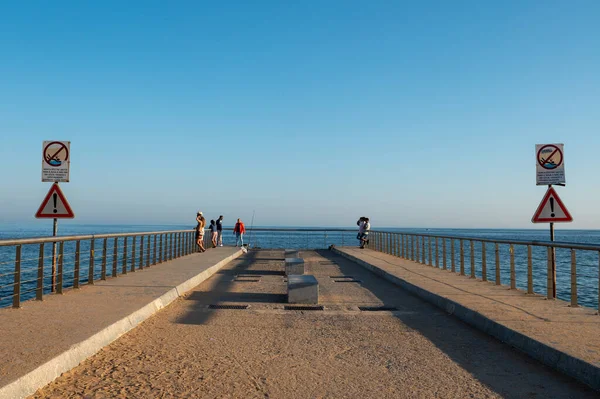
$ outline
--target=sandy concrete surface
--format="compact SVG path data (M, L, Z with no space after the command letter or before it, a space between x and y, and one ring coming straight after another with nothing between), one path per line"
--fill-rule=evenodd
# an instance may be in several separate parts
M44 297L44 301L28 301L23 303L20 309L0 309L0 335L3 339L0 345L0 387L4 386L54 358L73 346L81 342L146 305L185 281L236 252L236 249L223 247L200 254L194 254L132 273L103 281L96 281L94 285L87 285L77 290L69 290L63 295L49 295Z
M284 310L286 286L282 251L251 251L234 261L195 289L100 352L36 393L33 398L420 398L597 398L593 391L492 339L371 273L353 262L327 251L301 253L307 262L307 272L316 276L320 285L320 303L325 310ZM246 310L210 309L209 305L249 305ZM359 306L382 306L394 309L389 311L360 311Z
M453 301L511 329L555 349L596 367L600 367L600 319L596 310L583 307L571 308L567 302L559 300L548 300L542 295L528 295L520 290L512 290L505 286L498 286L491 282L486 282L396 257L391 255L371 250L345 247L339 250L368 263L415 286Z

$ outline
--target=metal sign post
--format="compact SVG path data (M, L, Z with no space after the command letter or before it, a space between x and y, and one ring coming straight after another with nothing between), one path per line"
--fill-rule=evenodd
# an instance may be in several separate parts
M538 144L536 147L536 185L548 185L548 189L546 193L532 218L532 223L549 223L550 229L550 241L554 243L555 237L554 222L571 222L573 219L556 192L552 186L555 185L565 186L564 153L563 144ZM549 262L548 269L548 286L552 281L552 292L551 297L556 299L556 249L552 246L548 253Z
M63 193L58 185L59 182L69 182L70 166L70 141L44 141L42 147L42 182L53 182L52 187L43 201L35 216L37 218L53 218L53 237L57 237L58 227L58 218L74 218L74 214ZM57 243L53 241L52 248L51 287L51 292L55 292L56 284L57 252Z

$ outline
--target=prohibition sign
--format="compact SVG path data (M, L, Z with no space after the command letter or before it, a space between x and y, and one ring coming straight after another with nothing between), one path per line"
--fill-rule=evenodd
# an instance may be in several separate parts
M44 160L49 166L56 167L60 167L64 162L68 161L69 153L67 148L64 143L55 141L48 144L44 149ZM51 152L47 151L54 145L58 145L60 147L58 150ZM64 156L62 161L58 156L64 151Z
M537 158L538 162L542 168L549 170L555 169L562 165L563 159L563 155L561 150L557 146L553 145L545 145L538 150ZM543 153L549 153L548 149L552 151L548 157Z

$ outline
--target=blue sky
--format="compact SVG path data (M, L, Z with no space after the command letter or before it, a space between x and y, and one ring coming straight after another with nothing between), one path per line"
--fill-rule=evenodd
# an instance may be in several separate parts
M30 222L50 184L40 182L42 140L71 140L71 182L61 185L81 223L191 223L198 208L209 216L224 214L230 223L239 216L248 222L256 210L256 225L350 226L360 214L370 216L374 226L415 227L534 227L529 220L546 190L535 186L535 143L565 143L566 187L557 189L576 221L560 228L600 228L600 214L597 158L600 138L600 1L572 1L445 2L355 1L164 2L160 1L102 2L55 1L7 2L0 5L0 131L4 179L0 197L0 221Z

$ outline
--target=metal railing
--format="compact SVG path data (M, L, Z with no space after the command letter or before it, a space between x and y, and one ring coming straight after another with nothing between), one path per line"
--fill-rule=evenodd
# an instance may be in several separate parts
M591 245L574 243L493 239L381 231L372 231L367 247L371 249L434 267L487 281L492 281L497 285L506 285L513 289L519 288L530 294L539 293L545 295L547 299L559 298L569 301L572 308L581 305L600 309L600 272L600 245ZM562 269L564 265L570 266L567 270ZM582 264L578 266L578 258Z
M194 230L175 230L132 233L86 235L0 240L0 307L19 307L22 302L31 299L42 300L45 295L54 293L61 294L67 289L77 289L84 285L93 285L95 281L113 278L130 273L197 252ZM244 236L244 244L259 248L282 248L313 249L326 248L333 244L341 246L356 242L356 231L345 229L295 229L249 228ZM230 227L223 230L223 240L226 245L235 245L235 238ZM204 237L204 245L207 249L212 246L210 230L206 229Z

